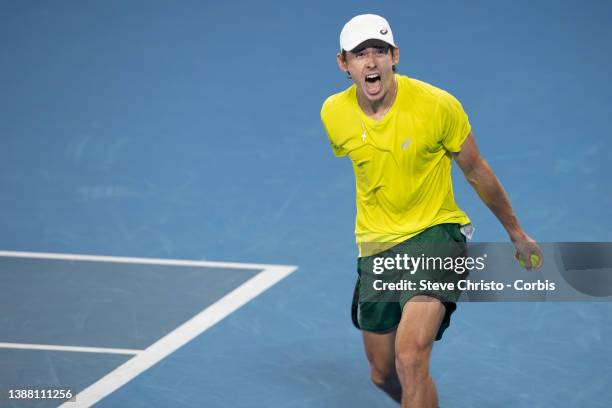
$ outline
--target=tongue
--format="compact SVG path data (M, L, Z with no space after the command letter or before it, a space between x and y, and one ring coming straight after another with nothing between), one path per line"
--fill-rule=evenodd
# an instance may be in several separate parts
M380 79L378 79L374 81L365 81L365 85L366 91L369 94L377 94L381 91L382 85L382 83Z

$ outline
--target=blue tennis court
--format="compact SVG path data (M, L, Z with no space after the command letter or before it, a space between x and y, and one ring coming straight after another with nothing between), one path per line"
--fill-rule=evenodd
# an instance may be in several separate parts
M78 394L74 406L121 407L385 407L396 405L371 384L360 333L352 327L349 310L356 272L354 178L349 161L333 158L318 112L325 98L351 84L335 65L339 30L351 16L369 11L388 17L401 52L399 72L446 89L463 103L480 149L501 180L526 231L539 242L611 242L612 196L610 189L612 154L608 123L612 114L611 54L612 4L605 1L473 2L226 2L97 1L23 2L0 1L0 138L0 306L0 393L15 388L70 388ZM606 302L462 303L442 341L435 344L431 365L442 407L609 407L612 401L611 304ZM475 242L507 242L506 233L457 170L453 171L455 198L476 225ZM2 398L0 407L59 406L52 401L27 402Z

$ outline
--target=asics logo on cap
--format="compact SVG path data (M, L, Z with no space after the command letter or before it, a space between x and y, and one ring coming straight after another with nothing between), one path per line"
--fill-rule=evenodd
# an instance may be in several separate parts
M388 32L388 30L384 28L379 31L381 33L379 34L386 35Z

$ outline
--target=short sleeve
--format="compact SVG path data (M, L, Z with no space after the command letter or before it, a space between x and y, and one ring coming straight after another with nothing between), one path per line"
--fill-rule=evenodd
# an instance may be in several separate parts
M455 97L448 93L444 92L440 102L439 109L441 128L441 137L443 147L450 152L459 152L463 143L467 137L471 130L471 126L469 122L468 117L459 101Z
M335 141L333 133L330 128L329 124L327 123L325 111L326 107L324 103L321 113L321 120L333 152L336 157L343 157L347 155L347 150L340 144Z

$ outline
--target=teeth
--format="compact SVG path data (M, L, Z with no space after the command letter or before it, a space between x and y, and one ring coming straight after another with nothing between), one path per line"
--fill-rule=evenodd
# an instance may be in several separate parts
M376 78L380 75L376 74L370 74L365 77L369 79Z

